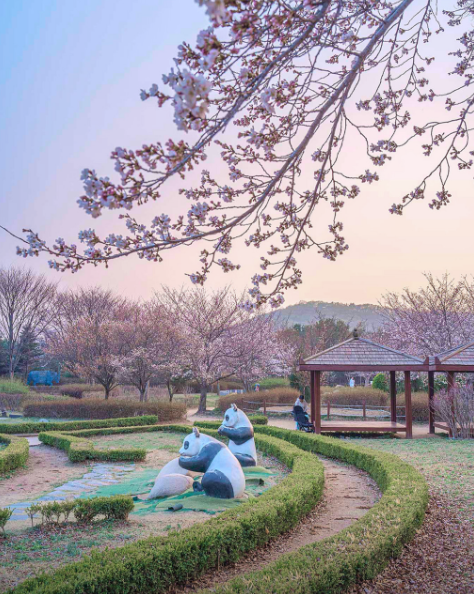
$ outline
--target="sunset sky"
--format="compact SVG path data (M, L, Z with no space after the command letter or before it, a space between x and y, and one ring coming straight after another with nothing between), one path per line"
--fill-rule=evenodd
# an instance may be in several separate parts
M203 9L191 0L140 0L133 2L122 0L4 0L0 5L0 171L2 183L0 224L17 233L30 226L50 241L60 236L74 242L80 229L92 227L120 232L121 226L112 212L95 222L77 207L76 200L83 193L79 174L84 167L94 168L102 175L114 175L110 153L117 145L135 148L149 141L164 140L175 135L171 109L158 110L155 104L140 102L140 88L148 88L172 67L178 44L185 40L194 42L199 31L209 25ZM438 213L428 209L427 201L414 204L402 218L388 214L389 206L411 190L427 164L419 152L411 148L380 172L381 180L344 208L344 235L351 249L335 263L325 261L313 250L300 257L304 285L286 295L286 304L312 300L375 303L383 292L421 286L423 271L438 274L448 271L455 277L474 272L474 208L472 174L459 175L449 184L453 197L451 205ZM193 273L197 267L196 248L186 248L167 253L162 264L145 263L133 257L114 262L109 269L91 267L75 275L54 273L48 269L46 256L22 261L15 254L16 240L0 232L0 266L27 265L59 281L63 288L97 283L133 298L147 298L163 284L174 286L190 285L185 273ZM209 289L231 282L239 291L245 289L262 253L243 247L238 252L242 270L229 276L215 272L208 283ZM180 198L171 186L169 195L163 196L163 204L145 207L142 218L178 207ZM437 64L440 76L447 70L442 58ZM354 146L354 161L359 157Z

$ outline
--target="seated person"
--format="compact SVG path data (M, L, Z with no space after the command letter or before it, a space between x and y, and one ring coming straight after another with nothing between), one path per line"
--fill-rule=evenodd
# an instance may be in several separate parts
M300 394L298 398L296 400L294 406L300 406L303 410L305 414L309 421L308 412L308 406L307 402L306 402L303 394ZM296 429L298 429L298 424L296 421Z

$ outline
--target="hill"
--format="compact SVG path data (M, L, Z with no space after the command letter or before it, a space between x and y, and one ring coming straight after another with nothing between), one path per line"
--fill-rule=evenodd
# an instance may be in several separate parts
M276 316L282 325L285 324L292 325L296 324L307 325L319 317L324 317L329 318L333 317L345 321L351 328L355 327L362 322L368 330L375 330L380 327L382 320L381 309L379 306L371 304L347 304L335 302L331 303L319 301L311 301L307 302L301 301L300 303L283 308L277 311Z

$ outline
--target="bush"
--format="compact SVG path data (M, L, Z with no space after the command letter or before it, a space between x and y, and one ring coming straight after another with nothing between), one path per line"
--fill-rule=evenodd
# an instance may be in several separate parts
M152 537L117 549L98 552L78 562L61 568L55 572L26 580L14 590L14 594L73 594L79 592L92 592L99 594L166 592L177 584L186 582L213 568L236 561L247 553L287 530L312 509L321 496L324 481L322 466L313 453L339 459L367 471L376 481L383 492L382 498L358 521L333 537L301 548L295 553L286 554L263 570L231 581L215 590L222 593L243 594L250 591L260 594L285 594L297 590L299 594L341 592L356 581L372 578L385 567L391 557L399 554L421 525L428 500L428 489L425 480L415 469L394 456L334 439L271 427L257 427L257 446L267 454L275 456L292 469L292 473L279 484L260 496L205 522L165 537ZM188 427L171 426L160 430L189 431Z
M3 534L5 534L5 526L7 522L13 514L13 510L8 508L3 508L5 509L0 509L0 530L1 528Z
M121 448L101 450L95 449L93 443L79 434L82 432L74 432L69 434L57 432L43 432L39 434L39 440L43 443L66 451L71 462L82 462L86 460L115 461L141 461L145 459L147 450L138 448ZM96 430L88 430L95 434L102 434L100 428ZM120 428L117 432L122 433L124 428ZM140 428L132 427L136 431L140 431Z
M12 380L8 378L2 378L0 381L0 393L9 394L29 394L29 387L19 380L15 379Z
M196 524L187 529L172 533L167 537L151 537L118 549L96 552L77 563L66 566L50 574L26 580L15 589L16 593L40 594L71 594L75 592L89 592L113 594L127 592L167 592L170 587L198 576L209 569L236 561L245 554L288 530L313 508L321 498L324 482L324 472L321 462L315 457L282 440L263 435L256 438L259 449L269 455L275 456L292 469L291 473L280 483L257 498L253 498L207 522ZM161 430L189 432L190 428L185 426L161 427ZM217 432L208 432L217 436Z
M196 426L203 429L218 429L223 423L219 421L195 421L194 424ZM253 425L268 425L268 418L263 415L248 415L249 419Z
M146 416L111 419L84 421L54 422L33 422L9 424L2 425L1 431L5 434L38 433L44 431L71 431L91 428L110 427L122 427L148 425L158 422L158 416L147 415Z
M24 394L14 394L0 393L0 410L15 411L22 411L25 404L31 398L28 393Z
M19 467L26 463L29 455L29 446L28 441L24 438L13 436L9 436L4 434L0 434L0 443L8 444L6 448L0 450L0 475L6 473Z
M88 399L79 400L69 399L65 400L34 402L27 403L24 408L24 416L35 417L58 418L95 419L122 418L143 415L156 415L159 422L169 422L178 421L184 418L186 411L185 403L175 402L157 401L142 403L136 401Z
M217 406L223 413L234 403L240 408L246 411L251 410L257 410L263 406L263 402L266 401L267 405L276 404L289 404L293 405L299 394L298 390L288 387L282 387L278 388L273 388L269 390L261 390L257 392L242 394L230 394L219 398ZM249 404L249 402L255 403L257 404Z
M290 383L288 378L280 377L268 377L257 381L260 387L260 389L268 389L277 388L290 387Z
M347 387L334 387L336 388L326 387L322 387L322 401L325 405L328 401L332 404L353 405L362 405L364 400L368 406L388 406L389 402L389 395L385 392L369 387L358 386L353 388Z
M377 373L373 379L372 386L375 389L380 390L384 392L388 392L388 385L386 377L384 373Z
M66 396L78 399L82 399L84 395L84 391L81 389L64 389L64 387L61 391L62 396Z
M332 438L314 437L294 431L281 430L273 427L262 427L257 430L270 435L283 437L305 450L336 458L365 470L374 478L383 492L381 500L353 525L330 538L302 547L295 553L286 554L260 571L250 573L241 578L236 578L212 590L216 594L241 594L250 590L255 594L283 594L294 590L294 585L298 582L298 594L316 593L334 594L344 591L356 582L374 578L388 563L391 558L400 554L405 544L413 538L423 519L428 500L428 488L425 480L414 468L391 455L351 445Z
M122 520L126 520L134 507L132 496L120 495L115 496L86 499L78 499L71 501L59 501L33 504L28 508L25 509L26 514L30 517L33 528L34 522L34 518L37 514L41 514L41 520L42 524L58 524L61 522L67 522L72 512L78 522L86 523L90 523L99 516L105 517L105 519Z
M428 394L425 392L412 392L412 417L414 422L420 422L427 423L429 419L429 413ZM397 394L397 405L401 406L405 406L405 398L404 393L399 393L401 394Z

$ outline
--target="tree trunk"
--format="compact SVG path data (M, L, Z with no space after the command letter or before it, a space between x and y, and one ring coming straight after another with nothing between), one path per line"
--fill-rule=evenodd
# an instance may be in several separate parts
M109 387L105 387L105 400L108 400L109 398L110 393L110 389Z
M206 411L207 389L207 384L201 384L200 389L200 398L199 405L197 413L199 414L207 412Z
M220 382L218 379L217 383L216 392L217 393L217 397L220 397Z
M169 397L169 402L172 402L173 396L173 394L171 382L170 380L167 380L166 384L167 386Z

